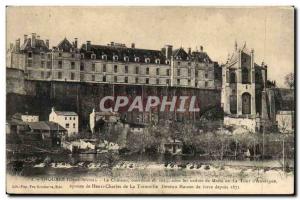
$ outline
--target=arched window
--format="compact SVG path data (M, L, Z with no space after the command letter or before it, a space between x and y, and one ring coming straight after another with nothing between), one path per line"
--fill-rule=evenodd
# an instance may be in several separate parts
M247 93L243 93L242 96L242 114L251 114L251 96L250 94L246 92Z
M236 83L236 73L234 72L230 72L230 83Z
M243 68L242 71L242 82L243 84L247 84L250 83L249 72L250 71L246 68Z

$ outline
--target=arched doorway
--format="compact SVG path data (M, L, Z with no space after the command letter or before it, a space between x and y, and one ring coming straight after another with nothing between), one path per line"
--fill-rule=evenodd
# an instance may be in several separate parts
M247 93L243 93L242 96L242 114L251 114L251 96L250 94L246 92Z

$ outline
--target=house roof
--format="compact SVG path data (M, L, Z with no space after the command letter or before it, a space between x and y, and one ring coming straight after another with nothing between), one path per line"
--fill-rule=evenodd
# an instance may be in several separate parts
M83 44L80 50L80 52L84 54L85 55L85 59L91 59L91 55L94 53L96 55L96 59L102 59L102 55L106 55L107 56L107 60L113 60L113 56L118 56L118 62L125 62L124 58L127 56L129 60L128 62L136 62L135 57L139 57L139 63L145 63L145 59L147 58L151 59L149 63L155 63L155 59L160 59L160 63L164 64L165 58L162 52L163 51L144 49L132 48L128 48L125 46L115 46L95 45L90 44L90 49L88 52L86 49L86 44Z
M54 111L57 115L68 116L78 116L77 113L76 113L72 111Z
M73 45L66 39L68 38L64 38L58 45L58 47L57 45L58 49L63 51L64 52L70 52L70 51L73 47Z
M30 128L30 129L35 130L39 130L56 131L65 131L67 130L58 124L54 122L45 121L41 121L39 122L27 122L27 123Z
M31 38L28 38L23 44L20 48L21 51L32 51L33 53L46 52L50 51L48 47L46 45L44 41L40 39L36 39L36 42L35 47L32 47Z

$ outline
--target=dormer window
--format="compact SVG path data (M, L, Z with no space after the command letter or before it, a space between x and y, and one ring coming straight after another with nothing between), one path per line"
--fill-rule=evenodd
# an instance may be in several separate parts
M96 59L96 54L91 54L91 59Z
M113 56L113 60L116 61L118 61L118 56L114 55L116 56Z
M125 62L129 62L129 57L127 56L125 56L124 59Z
M84 59L84 54L82 53L81 55L81 59Z
M107 55L102 55L102 60L107 60Z
M28 52L28 58L32 58L32 52Z
M150 63L150 58L146 58L145 61L145 63Z
M140 61L139 57L135 57L134 61L135 59L135 62L139 62Z
M156 64L160 64L160 59L156 59L155 62Z
M165 62L168 66L170 64L170 60L166 60Z

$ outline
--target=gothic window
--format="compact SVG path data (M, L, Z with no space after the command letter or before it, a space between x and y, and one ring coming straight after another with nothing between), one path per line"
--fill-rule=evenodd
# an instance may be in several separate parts
M242 98L242 114L251 114L251 95L248 93L243 93Z
M237 100L236 95L230 95L230 113L232 114L236 114L237 112Z
M249 72L247 68L243 68L242 71L242 82L243 84L247 84L250 83L249 78Z
M235 72L230 72L230 83L236 83L236 76Z

